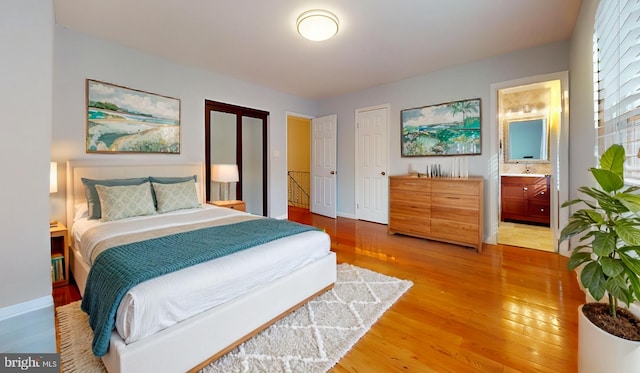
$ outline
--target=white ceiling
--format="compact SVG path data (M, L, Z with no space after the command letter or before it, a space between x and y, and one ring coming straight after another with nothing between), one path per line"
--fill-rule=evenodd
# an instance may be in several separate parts
M57 24L79 32L88 34L177 62L205 69L287 93L313 99L320 99L359 90L514 51L570 38L582 0L345 0L341 1L291 0L54 0L55 18ZM305 10L321 8L334 12L340 20L340 30L335 38L321 42L307 41L298 35L295 26L296 17Z

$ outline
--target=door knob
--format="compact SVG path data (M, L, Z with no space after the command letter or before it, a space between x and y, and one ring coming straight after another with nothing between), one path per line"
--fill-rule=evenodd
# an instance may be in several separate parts
M336 172L332 170L331 172L330 170L330 174L333 175L336 173Z
M386 175L386 174L383 170L381 173L382 176Z

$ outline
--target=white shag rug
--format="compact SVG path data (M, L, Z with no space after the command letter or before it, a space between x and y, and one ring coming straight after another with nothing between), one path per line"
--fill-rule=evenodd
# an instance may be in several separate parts
M206 367L200 372L325 372L335 365L370 328L373 323L403 294L412 286L412 282L391 277L348 264L339 264L337 268L337 280L334 288L317 297ZM106 372L101 360L91 353L92 334L85 313L80 310L80 301L66 305L55 309L59 324L62 373L77 373Z

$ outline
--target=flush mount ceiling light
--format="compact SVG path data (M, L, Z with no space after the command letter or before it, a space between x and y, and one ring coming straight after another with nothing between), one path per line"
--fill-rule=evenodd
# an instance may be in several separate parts
M309 40L316 41L321 41L326 40L334 36L338 31L338 26L339 24L337 16L327 10L315 9L302 13L298 18L296 23L298 32L300 35Z

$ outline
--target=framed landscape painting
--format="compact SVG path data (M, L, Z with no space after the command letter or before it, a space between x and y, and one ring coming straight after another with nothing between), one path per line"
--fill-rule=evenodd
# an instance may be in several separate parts
M161 153L180 154L180 100L173 98L150 93L94 80L86 79L87 108L86 145L86 153Z
M402 157L466 155L481 155L481 99L473 99L450 102L436 105L401 110L401 147Z

